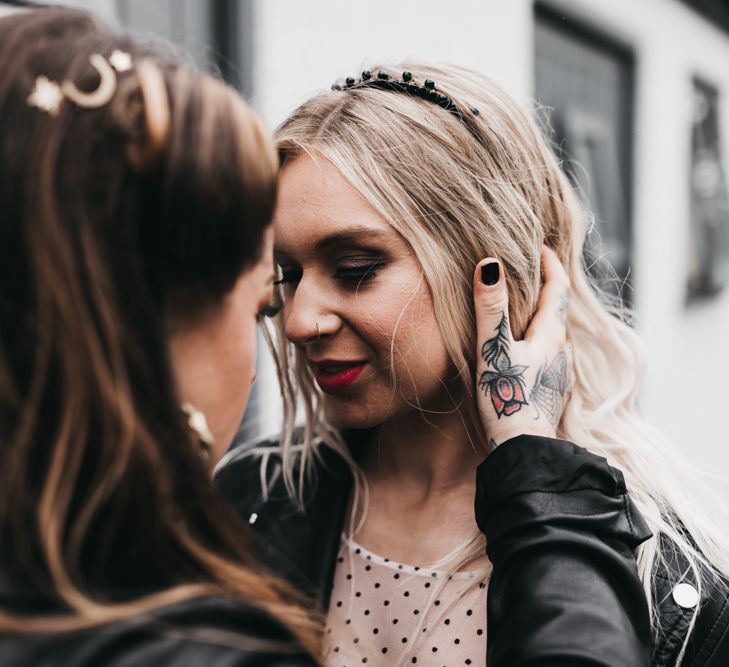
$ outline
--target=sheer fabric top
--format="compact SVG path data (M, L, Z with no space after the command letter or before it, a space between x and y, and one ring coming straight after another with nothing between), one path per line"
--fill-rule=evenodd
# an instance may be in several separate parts
M364 664L379 665L417 664L429 667L455 667L461 665L484 665L486 660L486 595L487 577L478 578L475 573L461 572L450 575L431 569L399 563L372 553L343 535L335 573L324 639L325 663L330 667L353 667Z

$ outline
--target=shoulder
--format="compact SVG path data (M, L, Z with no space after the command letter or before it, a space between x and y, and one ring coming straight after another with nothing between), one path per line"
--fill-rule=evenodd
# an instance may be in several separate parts
M690 638L681 664L687 667L723 667L729 663L729 580L718 575L702 577L700 585L687 559L670 538L662 534L659 543L659 554L652 582L652 596L658 622L653 654L653 665L675 665L686 637L690 633ZM695 616L694 629L690 626Z
M588 531L601 542L607 540L625 556L633 557L629 551L651 537L651 532L629 496L622 472L609 464L605 458L566 440L537 435L525 434L510 439L498 446L477 468L476 505L476 521L492 546L497 536L511 535L515 525L537 529L545 520L574 534ZM577 532L577 524L565 522L565 517L583 516Z
M63 665L69 667L95 667L102 664L108 667L191 667L198 665L209 667L247 667L251 666L284 667L309 667L317 664L295 642L286 628L266 613L245 602L231 599L210 597L186 602L144 614L101 628L61 634L7 636L0 639L0 662L5 667L51 667L57 665L59 656L63 656Z
M331 584L349 497L353 488L354 479L352 470L345 456L322 442L307 458L308 463L303 470L299 451L291 462L288 489L285 480L283 453L275 448L246 454L229 462L218 471L216 482L223 495L242 521L251 546L268 569L310 596L317 607L323 607Z
M283 457L281 446L274 438L234 449L226 455L219 465L215 475L215 484L229 503L235 508L239 516L246 519L264 502L273 490L278 494L282 485Z
M294 446L288 454L291 460L285 461L283 449L276 439L268 439L231 451L219 465L215 475L215 483L226 499L235 509L240 517L254 524L259 509L265 505L269 508L274 507L285 513L296 510L299 505L308 505L323 492L335 486L351 484L352 473L343 455L334 448L322 442L314 443L305 458L302 446ZM289 491L285 482L285 469L286 465L300 495L301 504ZM302 461L307 461L302 475ZM303 482L299 490L298 483Z

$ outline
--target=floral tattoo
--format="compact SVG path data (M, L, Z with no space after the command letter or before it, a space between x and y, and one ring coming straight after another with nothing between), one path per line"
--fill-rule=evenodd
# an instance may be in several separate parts
M567 357L564 351L560 351L556 356L549 367L540 370L529 398L537 411L537 419L540 415L540 411L546 414L551 424L556 428L560 420L566 393L569 385L567 363Z
M479 381L479 387L489 396L499 419L502 415L509 416L519 411L523 405L528 405L525 396L525 385L523 375L529 366L518 365L512 366L508 353L509 344L508 325L507 317L504 313L497 329L497 335L484 343L481 350L481 354L488 367L492 367L495 370L487 370L481 374Z

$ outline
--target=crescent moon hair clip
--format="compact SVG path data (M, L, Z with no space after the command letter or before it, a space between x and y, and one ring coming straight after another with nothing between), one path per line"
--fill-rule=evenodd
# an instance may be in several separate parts
M89 92L80 91L72 81L66 79L60 85L42 75L37 77L32 91L27 100L28 105L36 108L52 116L58 115L64 98L80 108L89 109L98 108L107 104L114 96L117 86L117 72L122 73L132 69L132 60L130 54L117 49L113 51L108 60L99 54L91 54L89 61L99 75L100 81L96 89Z

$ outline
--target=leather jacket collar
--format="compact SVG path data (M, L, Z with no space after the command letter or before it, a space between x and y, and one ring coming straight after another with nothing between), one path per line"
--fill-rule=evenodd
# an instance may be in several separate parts
M261 496L260 458L245 456L222 469L217 477L218 485L243 519L253 527L253 534L263 559L275 573L285 578L300 590L307 592L316 606L325 613L328 608L334 573L347 506L353 483L352 476L344 460L330 448L323 445L312 476L305 487L303 511L290 499L281 480L275 484L266 502ZM685 558L673 547L672 541L664 537L660 542L661 559L652 582L653 603L660 621L660 631L653 641L651 664L656 667L675 665L684 639L687 635L694 611L690 593L699 588ZM701 592L699 614L682 665L693 667L726 667L729 663L729 601L726 581L717 581ZM679 584L690 594L681 598Z

